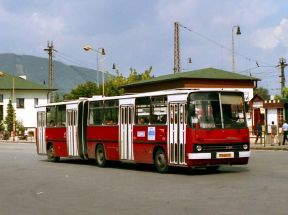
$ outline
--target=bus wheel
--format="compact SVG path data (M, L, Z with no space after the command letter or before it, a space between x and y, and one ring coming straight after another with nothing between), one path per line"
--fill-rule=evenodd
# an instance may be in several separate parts
M154 164L156 168L159 173L164 173L168 172L168 167L167 160L166 156L164 152L160 147L156 152L154 158Z
M48 149L47 154L47 156L48 160L54 162L58 162L60 159L60 157L55 157L54 147L53 144L51 144Z
M96 151L96 162L99 167L104 167L106 166L106 162L105 151L103 145L101 145L101 144L97 146Z

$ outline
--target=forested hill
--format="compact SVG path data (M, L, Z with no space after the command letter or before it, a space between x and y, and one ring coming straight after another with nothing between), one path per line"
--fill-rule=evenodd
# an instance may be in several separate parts
M22 75L26 75L28 80L41 84L48 84L48 62L47 58L44 58L27 55L4 54L0 54L0 71L10 74L18 76ZM53 61L54 75L54 88L58 89L61 94L70 92L70 90L74 88L78 85L85 82L90 81L96 82L96 71L89 69L75 66L67 65L58 61ZM98 80L102 80L102 74L100 71Z

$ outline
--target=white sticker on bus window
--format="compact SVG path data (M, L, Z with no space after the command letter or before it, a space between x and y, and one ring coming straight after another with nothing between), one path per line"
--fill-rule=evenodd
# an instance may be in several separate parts
M148 140L155 140L155 135L156 131L155 133L155 127L148 127Z
M137 137L145 137L145 131L137 131Z

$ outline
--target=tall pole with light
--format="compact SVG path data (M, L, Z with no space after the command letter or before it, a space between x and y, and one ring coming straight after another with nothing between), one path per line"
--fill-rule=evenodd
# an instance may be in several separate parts
M180 41L179 37L180 39L179 32L179 24L180 23L176 22L174 24L174 67L173 71L174 69L174 74L179 73L180 71L180 66L181 68L180 61Z
M98 55L99 53L101 56L101 63L102 79L102 95L104 98L105 94L104 77L104 58L105 52L104 48L101 48L95 49L90 45L86 45L83 47L84 51L95 51L97 55L97 71L96 78L97 76L96 83L97 81L97 86L99 86L98 81L99 62Z
M13 87L12 92L12 101L13 117L13 131L12 135L13 141L15 141L16 131L16 118L15 113L16 115L15 111L16 113L16 107L14 110L13 102L14 104L15 96L15 79L13 75L12 80L12 89Z
M235 72L235 55L234 40L234 29L237 29L236 34L237 35L241 35L240 26L238 25L236 25L232 27L232 71Z
M53 91L54 84L53 83L54 79L53 62L53 51L56 52L58 51L56 50L55 50L53 45L53 41L49 42L48 40L47 46L48 47L43 50L48 52L48 78L49 96L49 101L50 103L55 102L55 93Z

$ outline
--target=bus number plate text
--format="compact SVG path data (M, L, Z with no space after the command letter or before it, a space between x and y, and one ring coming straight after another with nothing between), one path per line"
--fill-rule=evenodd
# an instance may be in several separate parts
M218 154L217 152L216 158L233 158L234 157L234 153L232 152L219 152Z

